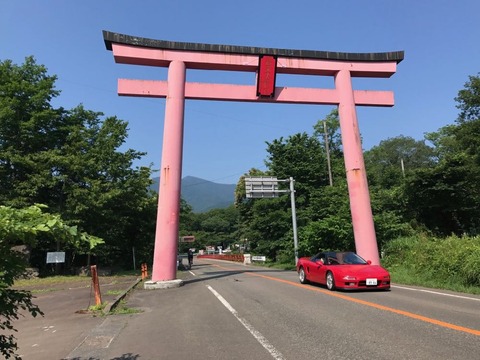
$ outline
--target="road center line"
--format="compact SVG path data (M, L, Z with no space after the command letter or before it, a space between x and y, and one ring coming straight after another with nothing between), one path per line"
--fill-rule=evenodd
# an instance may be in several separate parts
M207 285L207 287L217 298L234 316L254 337L271 355L274 359L279 360L286 360L283 356L274 346L269 343L267 339L250 324L244 319L240 317L238 313L218 292L214 290L211 286Z
M291 285L312 291L319 292L327 295L332 296L378 309L398 314L418 320L446 328L467 333L473 335L480 336L480 330L477 330L456 325L431 318L405 311L358 299L354 298L335 292L333 292L318 288L309 285L305 285L287 280L282 279L250 272L245 272L245 274ZM213 265L228 271L237 271L239 270L225 268L218 265Z

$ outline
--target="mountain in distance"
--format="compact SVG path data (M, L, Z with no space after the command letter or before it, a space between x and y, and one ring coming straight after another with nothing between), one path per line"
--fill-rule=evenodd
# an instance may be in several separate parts
M181 184L181 197L193 208L193 212L197 213L206 212L213 209L220 208L226 208L234 203L234 193L236 184L220 184L192 176L187 176L182 179ZM150 188L158 193L159 185L159 177L157 177L152 179L154 182Z

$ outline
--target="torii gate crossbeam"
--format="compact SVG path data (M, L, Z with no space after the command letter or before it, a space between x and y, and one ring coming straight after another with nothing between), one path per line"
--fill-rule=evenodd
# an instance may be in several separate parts
M119 79L118 84L118 94L124 96L158 97L166 99L165 119L154 257L151 288L163 287L170 282L175 282L178 239L178 228L183 145L184 105L186 99L279 103L318 104L338 105L353 228L357 253L375 264L380 263L374 226L356 111L356 106L394 106L393 92L387 91L353 90L352 77L388 78L395 73L397 64L403 60L403 51L380 53L345 53L303 50L293 50L175 42L142 38L103 31L106 48L113 51L114 59L118 63L164 67L168 67L168 81L133 80ZM219 70L257 72L257 85L186 83L186 69ZM276 73L324 76L334 76L335 89L279 87L275 86Z

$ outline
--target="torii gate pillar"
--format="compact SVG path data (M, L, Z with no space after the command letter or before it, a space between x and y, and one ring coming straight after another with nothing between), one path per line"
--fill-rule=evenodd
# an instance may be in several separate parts
M185 87L186 68L184 63L180 61L172 61L169 66L168 73L168 94L166 100L164 130L160 175L154 256L154 264L152 272L152 279L159 281L172 280L176 278L176 265L177 257L180 205L183 144L184 122Z
M347 182L350 200L351 215L356 248L357 253L376 264L380 263L373 218L370 201L366 172L364 162L363 153L354 97L350 72L346 70L340 70L335 77L335 86L339 91L339 106L338 106Z
M104 31L104 40L108 50L113 50L115 61L119 63L168 67L168 81L118 80L118 95L166 98L165 120L153 269L151 282L145 288L163 288L181 285L181 280L175 280L177 255L179 221L184 115L184 105L185 99L338 105L353 228L357 253L374 264L380 263L360 136L356 113L356 106L394 106L393 93L388 91L353 90L351 77L389 77L395 73L397 63L403 60L403 51L383 53L344 53L317 51L258 48L235 46L171 42L141 38ZM194 83L185 83L186 68L251 72L257 72L257 86L242 85ZM276 73L322 76L334 76L336 89L275 87Z

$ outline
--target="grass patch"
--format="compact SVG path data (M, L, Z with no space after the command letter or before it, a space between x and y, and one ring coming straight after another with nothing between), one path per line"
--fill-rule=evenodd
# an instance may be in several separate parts
M463 285L460 281L452 278L446 279L437 279L429 274L416 274L409 268L398 266L392 269L388 269L391 275L392 282L398 284L418 286L435 289L439 289L465 293L469 294L480 295L480 287Z
M109 314L118 315L132 314L143 313L143 311L139 309L133 308L129 308L124 300L121 300L118 305L118 306L113 309Z
M41 286L54 285L75 282L87 282L91 281L91 277L79 276L50 276L52 277L37 278L25 279L21 279L15 280L14 287L34 286Z
M78 287L83 285L88 286L92 280L90 276L81 276L77 275L75 276L52 276L40 278L22 279L15 280L14 285L15 288L24 288L47 287L54 286L58 287L64 284L70 284L70 286L77 284ZM113 285L125 280L123 278L130 276L128 275L112 275L110 276L98 276L102 283L108 283L109 285Z
M105 293L107 295L111 295L116 296L120 295L125 291L121 290L110 290Z
M419 286L473 294L480 294L480 237L462 237L450 236L446 238L439 238L420 236L395 239L386 244L384 248L386 255L382 262L383 266L387 268L391 274L393 283Z
M54 288L45 288L41 289L33 289L29 291L33 294L40 294L45 293L58 291L64 289Z
M276 269L286 270L290 270L294 271L296 270L296 266L294 264L288 263L279 263L267 262L264 264L258 264L258 265Z
M94 316L105 316L104 310L107 304L107 302L103 302L101 303L102 304L89 306L88 311L90 313Z

